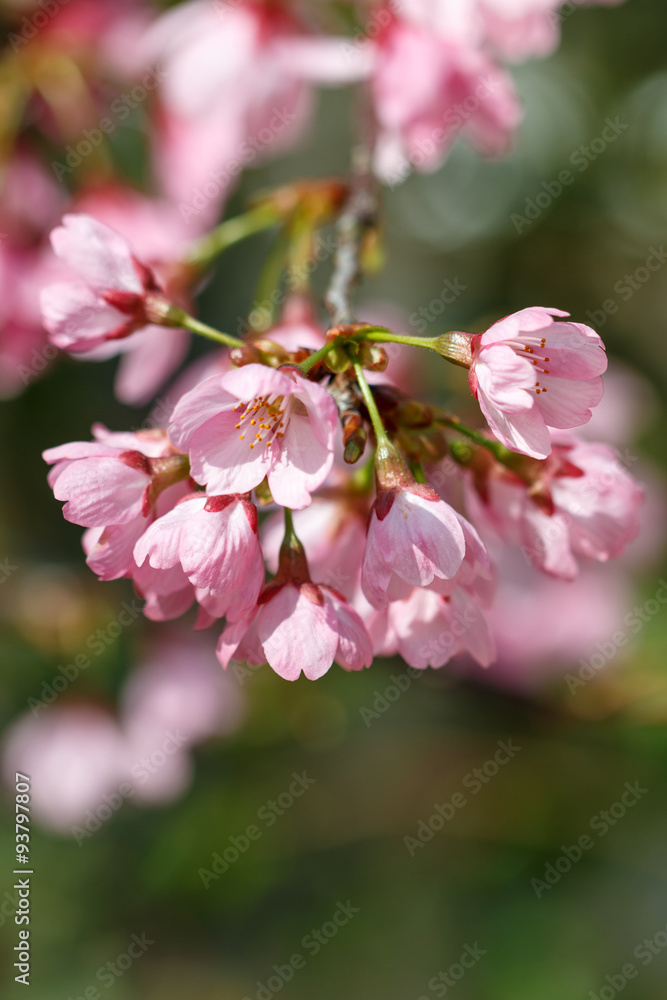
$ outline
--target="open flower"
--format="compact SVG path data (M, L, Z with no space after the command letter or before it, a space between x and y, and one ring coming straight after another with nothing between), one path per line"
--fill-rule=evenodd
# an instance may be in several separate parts
M123 338L151 323L148 296L159 297L160 291L152 271L135 258L127 241L112 229L90 216L83 214L64 215L63 225L52 231L51 240L55 253L78 276L70 281L47 286L40 295L44 322L55 346L75 352L89 351L111 341Z
M311 502L311 494L325 479L332 465L337 413L334 401L322 386L303 378L293 369L274 370L258 364L251 364L221 376L210 377L182 397L174 410L170 427L171 440L190 455L193 479L208 487L208 493L224 495L246 493L260 484L266 476L274 500L284 506L300 510Z
M482 411L495 435L507 448L537 458L546 458L551 452L551 428L567 429L586 424L591 417L591 408L599 403L603 394L601 375L607 368L607 359L602 339L588 326L559 319L568 315L560 310L532 307L501 319L481 335L447 334L441 338L443 355L469 369L469 383Z

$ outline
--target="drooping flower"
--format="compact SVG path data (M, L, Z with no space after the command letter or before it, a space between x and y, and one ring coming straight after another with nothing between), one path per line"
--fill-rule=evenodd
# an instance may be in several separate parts
M413 588L405 597L391 602L382 610L369 609L364 617L377 656L393 656L398 653L412 667L419 669L443 667L452 657L467 652L483 667L489 666L495 658L495 645L484 609L464 588L456 588L450 597L442 596L430 588Z
M171 439L181 448L189 453L193 479L207 485L208 493L224 495L246 493L260 484L266 476L274 501L298 510L310 504L311 494L325 479L332 465L337 413L334 401L322 386L303 378L293 369L274 370L258 364L250 364L238 370L209 378L185 395L175 407L170 428Z
M163 300L153 272L136 258L126 240L107 226L90 216L82 214L64 215L63 225L52 231L51 240L55 253L77 276L70 281L48 286L42 291L41 300L44 323L55 346L75 352L85 352L115 340L121 339L155 322L155 305Z
M67 501L63 510L66 519L88 528L83 537L83 545L89 567L103 580L111 580L132 574L136 567L133 555L134 545L155 517L166 513L189 491L187 457L176 453L163 430L112 433L100 425L93 427L95 440L91 442L75 442L47 450L42 457L53 465L48 478L56 498Z
M327 672L335 660L346 670L357 670L370 665L373 656L371 643L361 618L348 602L332 588L307 582L300 584L289 581L277 586L269 585L261 596L252 617L227 626L221 636L218 646L218 658L225 669L231 660L246 661L254 665L266 662L284 679L296 680L302 672L310 680L317 679Z
M574 579L579 571L577 555L605 562L620 555L639 532L639 511L644 491L622 465L613 449L605 444L580 441L572 433L554 434L553 450L549 459L539 465L524 464L521 477L496 464L492 465L486 477L468 488L468 506L475 521L505 540L520 546L527 560L546 573L565 579Z
M179 564L194 587L207 591L214 597L225 595L237 602L240 592L243 599L240 608L236 608L236 616L254 605L264 582L264 566L257 533L257 512L255 506L244 496L209 496L199 495L185 498L166 514L155 521L139 539L133 552L139 567L147 561L155 569L167 570Z
M359 614L336 590L325 584L315 584L311 580L304 548L291 531L285 538L281 547L278 571L273 581L265 587L250 614L224 628L218 644L217 655L224 669L232 660L246 661L254 666L266 662L281 676L289 680L296 680L302 672L309 679L314 680L325 674L336 660L346 670L358 670L370 665L373 654L371 641Z
M128 524L140 515L147 516L159 493L167 487L188 477L187 456L177 454L163 432L143 432L114 435L101 428L96 428L97 440L92 442L74 442L46 450L43 454L45 461L54 466L47 477L57 499L66 501L63 513L67 520L86 527Z
M371 511L362 571L362 588L367 599L375 608L384 609L388 602L407 597L413 587L426 587L436 579L451 580L462 565L466 547L459 516L430 486L417 483L402 475L395 484L390 479L383 482L378 472L378 495Z
M469 384L495 436L507 447L535 458L546 458L551 452L551 428L568 429L585 424L591 418L591 408L598 404L603 394L601 375L606 370L607 360L602 339L589 326L561 320L569 314L560 310L532 307L501 319L481 335L449 334L441 338L444 355L469 369Z

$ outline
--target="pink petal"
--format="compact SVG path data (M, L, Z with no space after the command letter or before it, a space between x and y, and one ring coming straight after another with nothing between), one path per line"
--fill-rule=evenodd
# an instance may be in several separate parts
M205 423L191 439L191 474L196 481L207 485L209 493L219 495L245 493L259 485L273 466L275 450L254 439L254 429L249 426L239 429L235 426L239 421L239 414L227 409Z
M597 405L602 398L604 391L602 380L599 376L587 381L574 381L542 375L539 383L548 389L536 397L538 406L546 424L558 428L570 428L580 426L588 422L592 415L591 408Z
M63 225L52 231L51 240L56 255L66 262L94 291L101 292L108 289L124 290L141 293L143 289L132 260L132 251L125 239L107 226L90 216L82 214L71 214L63 216Z
M371 640L361 618L351 605L341 599L328 588L322 587L325 601L331 605L337 615L339 639L335 660L346 670L359 670L371 665L373 657L373 648Z
M201 426L224 410L229 409L236 403L236 398L221 388L221 376L213 375L183 395L173 410L169 430L169 436L176 446L184 451L188 450L193 433Z
M338 647L338 635L336 614L329 604L320 605L313 602L298 588L291 584L285 584L277 594L260 607L257 617L257 633L270 666L281 676L288 680L296 680L302 671L308 679L314 680L326 673L333 663Z
M311 501L311 493L324 482L333 464L333 446L321 443L316 422L308 417L292 414L279 450L274 452L276 462L268 472L268 481L274 500L281 505L297 510L308 506Z
M116 458L87 458L69 464L58 477L54 487L55 499L68 501L63 508L63 514L67 520L86 526L125 524L141 514L143 494L150 481L150 477L140 470L127 466Z
M132 336L132 348L124 353L121 358L115 381L115 395L124 404L139 406L149 402L186 357L190 341L190 334L183 330L148 325Z
M43 289L40 295L40 300L44 325L49 332L53 343L60 348L75 351L86 351L105 343L108 335L126 322L128 318L99 298L83 284L74 281L70 283L53 284Z

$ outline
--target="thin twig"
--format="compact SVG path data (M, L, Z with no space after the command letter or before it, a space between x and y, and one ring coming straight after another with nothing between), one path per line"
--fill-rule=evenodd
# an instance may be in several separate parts
M352 290L360 275L360 255L364 237L368 230L375 225L378 212L378 202L372 168L372 154L374 139L374 124L369 96L364 88L359 90L358 127L359 138L352 154L352 171L351 192L345 207L336 224L338 243L332 276L325 298L325 303L335 325L352 323L353 319L351 300Z

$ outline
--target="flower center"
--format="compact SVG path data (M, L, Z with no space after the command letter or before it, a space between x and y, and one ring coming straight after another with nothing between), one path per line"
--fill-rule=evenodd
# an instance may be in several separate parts
M528 337L524 340L518 341L509 341L508 343L516 353L530 361L536 369L536 373L540 373L544 375L550 375L549 369L545 366L550 362L550 357L546 356L546 338ZM547 388L537 380L532 390L538 395L542 392L548 392Z
M239 441L247 440L250 450L263 443L266 448L270 448L276 438L280 439L284 438L286 427L289 422L290 410L290 399L286 403L284 395L275 396L256 396L249 403L239 402L232 410L240 415L234 428L241 431Z

